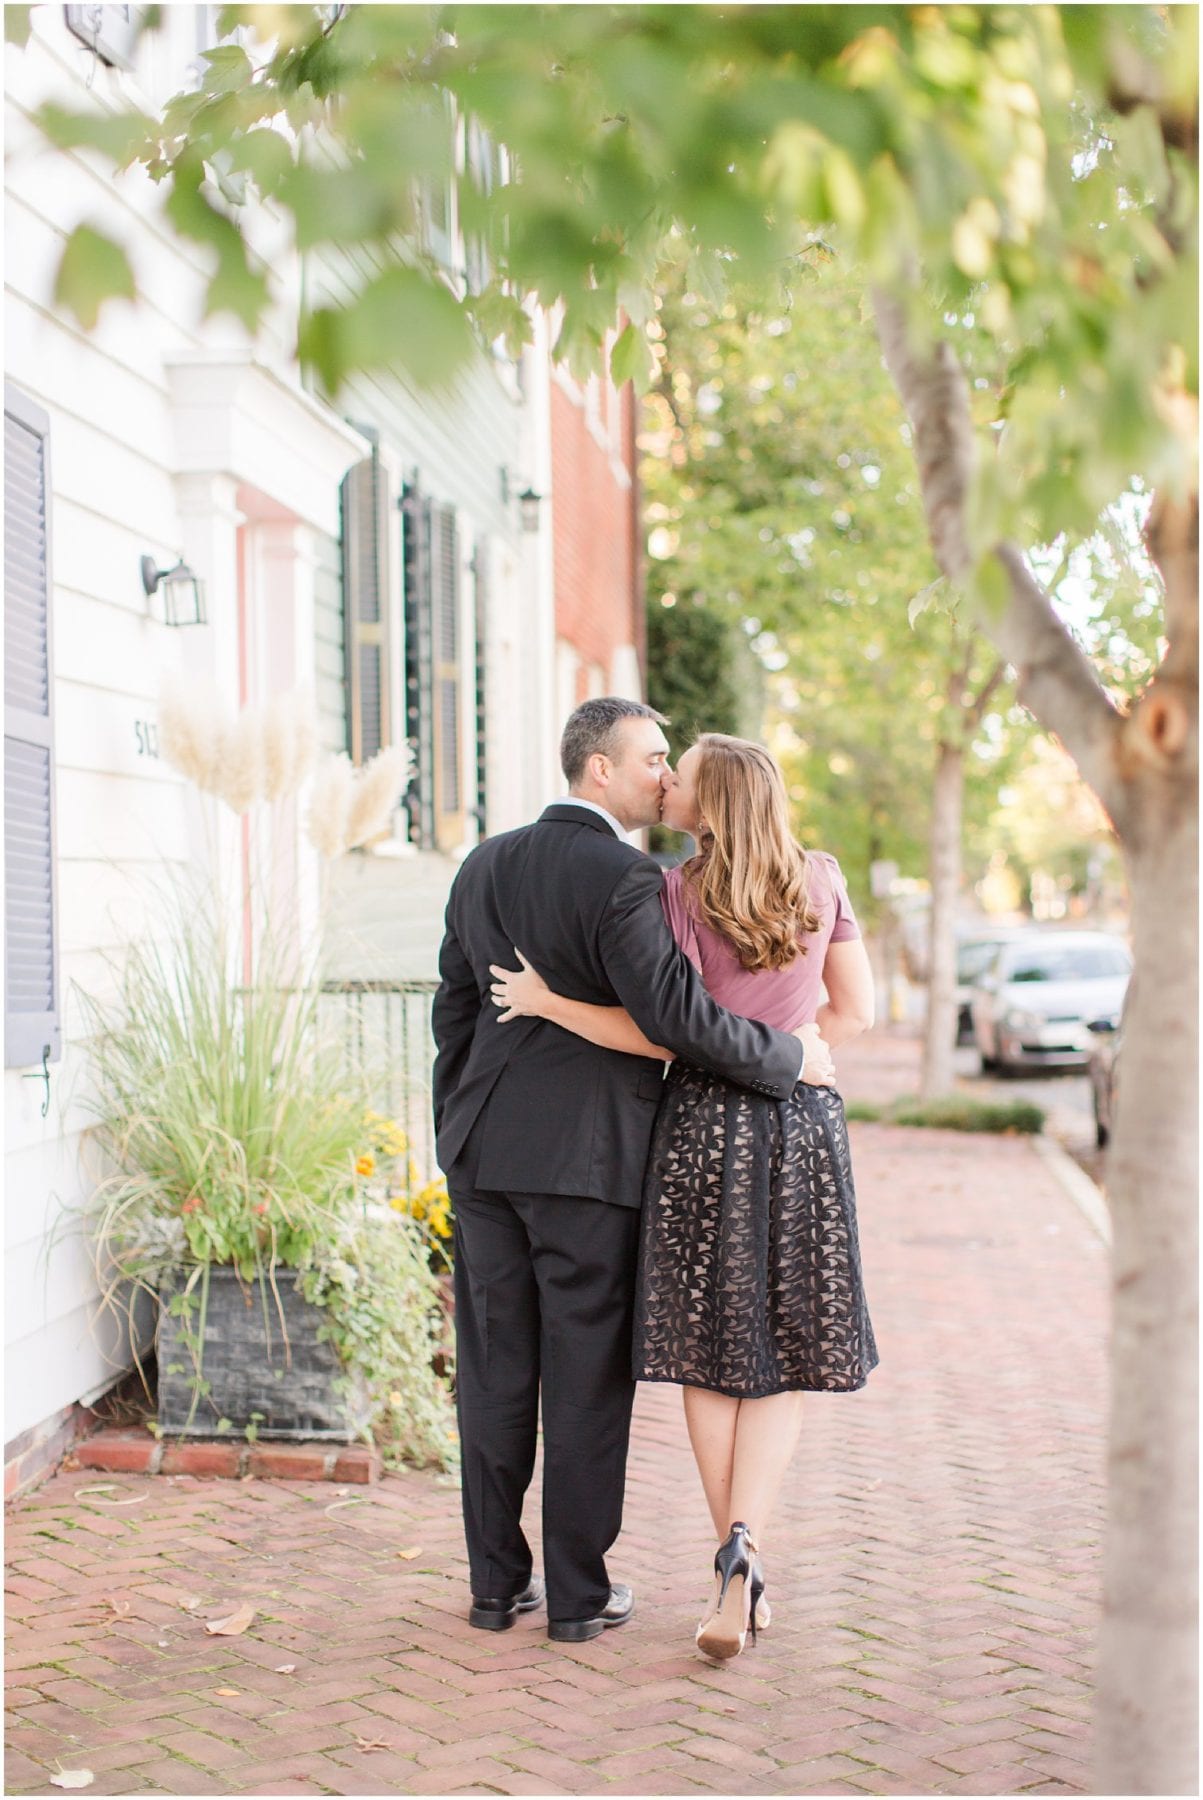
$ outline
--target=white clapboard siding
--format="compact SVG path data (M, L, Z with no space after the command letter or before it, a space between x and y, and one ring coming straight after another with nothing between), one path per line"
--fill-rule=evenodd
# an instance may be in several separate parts
M57 691L59 710L56 753L60 772L68 769L126 776L183 790L182 777L154 752L158 702L155 687L141 694L123 695L75 681L59 681ZM141 670L140 677L145 682L147 670Z
M35 1424L50 1418L68 1404L62 1400L62 1367L69 1367L78 1388L71 1398L88 1400L112 1383L130 1360L120 1353L114 1323L107 1315L98 1315L95 1300L88 1300L21 1338L6 1342L5 1401L7 1429L14 1433L24 1428L15 1422L23 1419ZM106 1359L105 1348L110 1346L117 1354Z
M133 525L114 521L87 498L80 500L61 493L57 497L55 528L55 575L58 592L82 597L120 609L136 621L148 621L154 616L155 602L147 597L140 580L140 558L143 554L172 555L181 547L173 539L156 541L152 526L142 520ZM128 684L146 679L141 667L129 670Z
M5 1281L6 1327L19 1340L52 1323L55 1318L95 1301L94 1259L77 1219L59 1225L52 1242L47 1236L15 1244L5 1253Z
M59 925L61 954L68 957L94 949L113 949L143 933L155 910L152 897L148 894L147 867L82 859L60 860ZM157 858L152 868L161 870L166 881L169 868Z
M69 592L62 596L63 605L59 607L57 591L54 636L57 675L60 681L92 686L105 692L138 698L143 691L157 691L157 661L168 662L163 629L148 619Z
M80 1136L76 1133L58 1137L50 1147L35 1142L7 1151L4 1179L13 1203L5 1207L4 1238L6 1256L18 1246L39 1243L49 1237L62 1213L58 1196L76 1190L79 1179ZM36 1100L35 1115L42 1102L43 1090L40 1083L28 1083L30 1099ZM55 1070L55 1083L59 1081L59 1070Z
M125 858L183 861L189 852L187 822L182 813L180 790L137 778L109 776L96 772L65 769L59 771L58 795L61 843L70 843L73 856L98 857L118 862Z
M340 544L326 533L319 533L315 539L316 565L314 574L315 654L315 689L323 748L334 753L345 751L348 746L345 633Z

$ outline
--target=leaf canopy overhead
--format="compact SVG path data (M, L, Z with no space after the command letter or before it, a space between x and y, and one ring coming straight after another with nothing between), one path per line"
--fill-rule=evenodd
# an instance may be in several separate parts
M306 252L354 256L361 276L348 299L315 305L299 326L299 352L331 392L356 368L395 366L420 379L450 380L478 337L517 349L528 329L523 296L559 310L558 352L580 370L595 368L610 343L615 377L650 378L646 328L669 265L686 264L692 285L721 294L729 278L791 283L818 238L829 240L874 283L908 290L917 330L970 315L997 352L1003 404L980 430L999 449L975 503L974 538L984 546L1020 525L1025 541L1085 530L1136 471L1151 485L1191 478L1165 414L1165 393L1196 387L1194 85L1197 8L1145 6L636 6L223 7L219 27L240 39L209 51L200 91L174 96L159 122L46 114L55 141L87 144L166 183L176 225L216 253L208 310L229 309L252 327L270 303L271 273L237 251L222 224L241 230L240 197L264 194ZM506 149L504 180L461 155L456 198L465 234L486 252L487 278L473 285L432 251L428 224L453 171L454 111ZM96 246L96 293L74 280L83 312L120 288L110 256Z

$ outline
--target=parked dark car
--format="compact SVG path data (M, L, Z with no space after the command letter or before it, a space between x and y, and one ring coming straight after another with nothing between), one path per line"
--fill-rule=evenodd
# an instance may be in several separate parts
M1088 1055L1088 1072L1091 1086L1097 1146L1103 1149L1108 1144L1111 1134L1115 1092L1121 1043L1121 1018L1117 1012L1089 1020L1087 1026L1091 1039Z

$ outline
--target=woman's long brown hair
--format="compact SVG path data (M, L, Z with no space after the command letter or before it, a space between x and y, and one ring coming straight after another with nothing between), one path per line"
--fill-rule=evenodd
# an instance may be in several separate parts
M698 854L683 867L687 891L695 915L732 943L742 967L750 971L784 968L807 949L799 934L818 930L821 920L809 902L809 873L806 854L792 836L784 779L774 758L759 744L720 734L704 734L698 738L695 789L702 826Z

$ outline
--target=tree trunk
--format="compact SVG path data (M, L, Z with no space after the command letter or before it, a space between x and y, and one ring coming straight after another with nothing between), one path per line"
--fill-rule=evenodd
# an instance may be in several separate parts
M1114 1231L1109 1498L1096 1729L1099 1794L1196 1794L1197 1644L1197 1230L1196 1077L1197 957L1192 940L1197 910L1197 835L1193 798L1188 791L1174 825L1142 834L1146 840L1129 858L1136 971L1126 1007L1107 1187Z
M1108 1512L1096 1719L1097 1793L1109 1795L1198 1794L1197 1513L1197 1060L1198 484L1187 495L1157 495L1145 532L1164 581L1167 650L1156 676L1130 712L1116 708L1012 543L994 548L1010 582L1007 606L980 623L1018 674L1018 698L1063 743L1113 819L1128 862L1136 969L1127 1004L1107 1184L1114 1224ZM964 514L973 458L967 389L948 345L916 354L897 298L877 295L882 347L912 421L929 529L940 565L955 581L972 566ZM1182 394L1166 410L1189 467L1197 442L1197 401Z
M1198 503L1158 496L1147 527L1148 542L1165 582L1168 649L1155 679L1132 713L1117 766L1129 795L1118 822L1130 873L1135 969L1126 1007L1107 1186L1114 1231L1109 1500L1096 1731L1100 1793L1197 1794L1198 1654L1197 1630L1198 1346L1198 956L1195 929L1198 916Z
M959 743L940 741L936 765L929 846L931 905L929 924L928 991L921 1078L921 1099L926 1101L950 1093L954 1085L954 1056L956 1033L956 957L955 922L961 875L961 849L965 751Z

